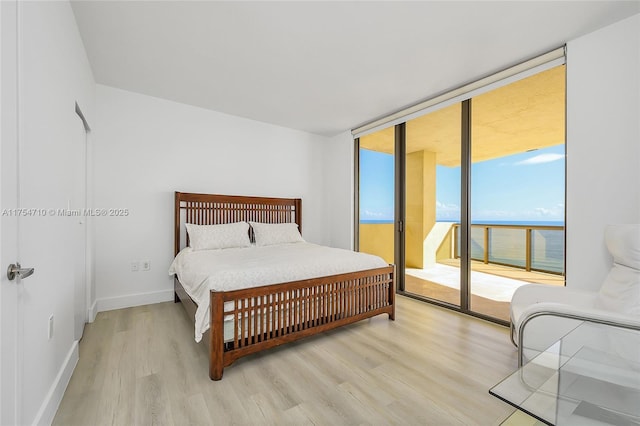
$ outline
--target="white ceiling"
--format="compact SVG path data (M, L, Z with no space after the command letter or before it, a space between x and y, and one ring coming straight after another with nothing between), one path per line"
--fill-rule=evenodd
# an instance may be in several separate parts
M278 125L324 135L334 135L560 46L570 40L639 12L640 1L622 1L400 2L344 2L74 1L72 5L96 81L102 84Z

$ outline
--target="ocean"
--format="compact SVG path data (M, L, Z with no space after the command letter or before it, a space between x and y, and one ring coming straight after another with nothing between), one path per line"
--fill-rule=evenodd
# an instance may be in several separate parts
M564 221L500 221L491 220L487 221L472 221L472 225L486 224L499 225L523 225L546 226L564 226ZM368 224L382 224L393 223L393 220L381 220L365 219L361 219L359 223ZM440 220L437 222L443 222L460 223L457 221L446 221Z

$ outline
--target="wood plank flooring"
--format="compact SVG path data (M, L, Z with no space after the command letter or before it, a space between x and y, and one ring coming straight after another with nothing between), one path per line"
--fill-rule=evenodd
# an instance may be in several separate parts
M389 321L385 315L241 359L225 370L223 379L218 382L209 381L207 355L204 347L193 341L193 327L180 304L164 303L99 313L94 323L87 325L80 346L80 359L54 420L54 425L207 425L215 424L334 425L368 424L435 425L498 425L513 412L512 408L488 394L488 389L516 369L516 351L510 343L507 328L399 296L395 321Z
M449 303L456 306L460 306L460 290L425 280L406 274L405 277L405 288L406 292ZM510 302L499 302L471 293L471 308L476 312L506 321L510 321Z

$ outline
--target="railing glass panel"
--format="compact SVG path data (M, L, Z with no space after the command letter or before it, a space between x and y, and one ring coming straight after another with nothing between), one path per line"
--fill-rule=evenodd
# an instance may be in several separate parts
M563 274L564 270L564 228L556 229L538 229L532 230L531 239L531 269L541 271L546 271L554 273Z
M470 234L470 255L472 259L479 260L483 260L485 256L486 248L484 234L484 228L472 226Z
M521 267L526 267L526 255L527 249L526 234L526 230L522 229L501 227L488 228L489 252L488 261L492 263Z

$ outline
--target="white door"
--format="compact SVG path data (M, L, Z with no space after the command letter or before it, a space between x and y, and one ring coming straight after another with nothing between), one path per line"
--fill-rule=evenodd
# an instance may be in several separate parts
M73 196L71 209L75 212L79 212L79 216L74 216L73 239L74 261L74 305L75 309L74 316L74 336L75 340L80 340L82 336L85 323L87 322L86 289L87 277L86 264L86 243L87 239L86 226L87 221L84 212L87 205L86 178L86 132L84 123L80 117L78 117L76 127L77 127L74 147L76 156L74 163L75 167L75 174L73 177Z
M49 393L61 368L71 368L75 347L72 343L75 329L75 289L76 248L74 238L78 217L70 217L58 212L72 208L74 171L69 158L76 151L71 146L83 143L82 126L74 112L71 94L40 70L47 61L47 52L40 48L40 40L47 34L24 30L45 17L45 10L40 3L11 0L1 0L0 5L0 212L0 367L0 425L30 424L49 417L54 395ZM24 268L35 268L35 274L25 279L8 280L7 266L20 262Z
M18 330L22 320L21 316L22 300L20 296L22 280L9 281L6 271L9 265L18 261L18 202L17 135L18 121L16 104L17 100L16 56L16 1L0 1L0 175L0 210L2 214L0 218L0 392L0 424L20 424L21 367L20 362L22 337Z

